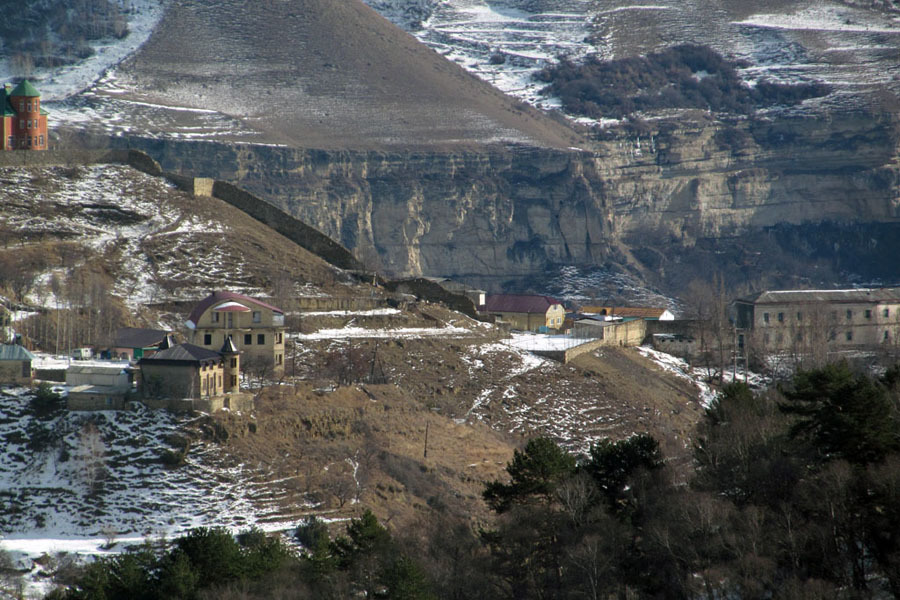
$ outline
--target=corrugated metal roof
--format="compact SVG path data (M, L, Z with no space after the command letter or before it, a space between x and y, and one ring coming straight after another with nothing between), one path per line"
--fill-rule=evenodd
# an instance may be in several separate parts
M156 346L166 339L167 333L165 330L126 327L118 329L116 332L114 347L131 348L148 348Z
M758 304L804 303L813 302L835 302L856 303L879 302L900 302L900 287L890 288L868 288L825 290L775 290L765 291L740 299L740 301Z
M194 345L185 343L174 346L156 353L151 357L141 359L141 364L149 362L160 361L170 361L195 363L211 361L220 359L221 355L217 352Z
M562 304L557 300L548 296L536 295L517 295L501 294L487 296L484 307L485 312L505 312L539 314L546 314L547 310L552 306Z
M34 360L35 356L30 351L19 345L0 345L0 360L11 360L15 361L28 360Z

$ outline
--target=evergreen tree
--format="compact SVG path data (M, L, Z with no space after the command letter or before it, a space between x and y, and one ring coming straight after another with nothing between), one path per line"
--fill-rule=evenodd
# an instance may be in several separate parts
M551 502L558 484L575 473L576 461L574 457L563 450L551 438L539 437L529 441L522 452L515 450L512 462L508 464L506 469L512 479L508 485L496 481L489 483L483 493L484 499L492 509L499 513L506 512L513 504L531 502L538 499L546 503Z
M783 391L786 402L780 405L782 412L798 417L791 429L791 435L807 437L825 460L836 457L843 458L854 464L865 464L882 461L888 454L900 449L900 433L894 407L884 387L863 374L854 374L845 361L817 369L798 373L793 379L791 386Z

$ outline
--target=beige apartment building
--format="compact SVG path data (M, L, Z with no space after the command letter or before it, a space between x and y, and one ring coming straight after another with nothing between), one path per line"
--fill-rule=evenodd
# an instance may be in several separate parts
M187 330L186 335L187 342L206 349L215 350L222 348L229 336L242 354L242 361L249 369L256 361L263 361L277 372L284 372L284 315L282 310L264 302L236 293L219 291L205 298L193 309L186 323Z
M864 288L841 290L801 290L767 291L734 301L735 323L738 330L738 346L749 343L765 351L813 351L825 349L829 351L858 348L875 349L900 342L900 288Z

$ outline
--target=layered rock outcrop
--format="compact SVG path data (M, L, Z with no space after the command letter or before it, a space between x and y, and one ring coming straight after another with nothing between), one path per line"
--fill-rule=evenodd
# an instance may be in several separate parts
M900 168L898 164L898 123L894 117L859 114L839 117L742 121L726 124L707 122L703 116L662 124L649 133L611 133L589 153L503 145L470 152L380 152L320 151L261 146L131 140L170 170L231 181L281 207L354 250L363 261L396 275L441 275L495 282L532 275L551 264L593 265L625 260L653 272L674 275L673 267L698 248L708 255L725 254L732 261L729 248L739 244L744 254L773 252L762 232L792 229L780 249L826 247L818 237L826 224L830 237L852 228L854 241L872 223L873 247L890 243L900 219ZM797 275L802 266L791 266L786 275Z

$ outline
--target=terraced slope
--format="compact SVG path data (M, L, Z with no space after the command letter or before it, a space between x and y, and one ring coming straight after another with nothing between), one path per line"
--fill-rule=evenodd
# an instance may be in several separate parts
M516 142L561 147L575 145L578 140L568 128L518 103L431 51L357 0L302 0L290 3L174 0L146 44L97 89L123 100L214 111L241 120L241 126L260 133L264 141L315 148L379 148L403 146L454 146L490 142ZM148 126L139 122L131 124L138 131Z
M447 0L366 0L369 4L435 50L508 93L542 106L557 106L553 99L538 95L542 85L531 76L562 54L576 59L593 52L608 60L645 54L681 43L707 44L720 53L747 61L750 66L742 73L749 82L763 77L788 82L811 80L824 81L837 88L838 93L807 108L844 109L857 107L861 99L876 102L879 90L897 94L900 69L896 56L900 38L900 8L894 3L869 0L768 0L752 2L737 0Z

